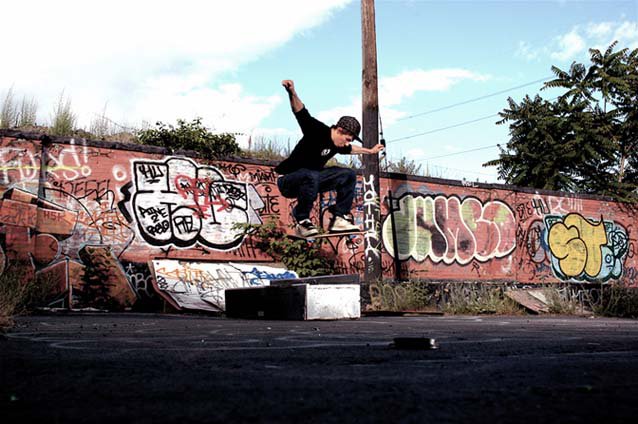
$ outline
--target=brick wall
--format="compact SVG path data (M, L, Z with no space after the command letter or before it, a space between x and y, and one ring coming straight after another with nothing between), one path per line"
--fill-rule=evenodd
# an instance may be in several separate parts
M82 292L87 263L99 254L99 268L110 277L102 294L116 299L123 306L154 297L153 279L147 263L154 259L174 259L203 262L267 262L271 261L234 227L234 223L261 223L273 218L283 225L290 225L291 202L279 195L273 165L252 161L204 161L187 152L168 152L159 148L34 135L7 131L0 132L0 271L16 263L25 264L38 275L50 275ZM627 286L638 286L638 267L636 226L638 211L601 197L392 174L383 175L380 182L382 258L384 276L427 280L514 281L532 284L559 282L599 282L618 281ZM330 238L328 250L337 257L336 273L363 273L364 257L362 239ZM353 213L358 224L362 225L367 185L359 175ZM316 205L314 216L325 227L329 219L326 209L334 200L334 194L326 193Z

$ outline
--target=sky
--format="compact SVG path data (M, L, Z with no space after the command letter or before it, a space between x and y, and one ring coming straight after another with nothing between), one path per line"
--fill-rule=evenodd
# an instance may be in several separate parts
M136 128L202 117L204 125L216 132L234 132L243 148L249 140L275 143L292 147L301 136L281 80L294 79L297 92L311 114L331 126L342 115L361 116L362 62L360 0L208 0L154 1L24 0L5 3L0 31L4 61L0 69L0 97L10 92L16 100L35 98L38 105L38 122L47 125L60 98L70 101L79 127L88 128L103 113L117 126ZM483 163L498 158L498 146L508 142L508 125L495 125L509 97L518 102L526 95L553 98L558 93L541 89L544 81L552 77L551 66L566 70L574 61L589 65L589 48L605 49L616 39L618 48L638 49L638 0L494 0L490 1L420 0L379 0L375 1L380 115L389 160L405 158L416 163L431 176L465 181L499 182L496 167L482 167Z

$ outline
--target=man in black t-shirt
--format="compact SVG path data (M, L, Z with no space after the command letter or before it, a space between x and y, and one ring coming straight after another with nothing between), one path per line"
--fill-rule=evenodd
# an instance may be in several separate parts
M351 144L353 140L362 141L359 137L360 125L356 118L348 116L341 117L337 123L330 127L312 117L298 97L292 80L285 80L281 83L288 92L292 109L302 131L303 135L289 156L274 169L280 176L277 181L280 192L284 197L297 199L297 204L292 212L296 222L295 232L300 236L309 237L317 234L318 230L310 219L310 213L318 193L336 190L336 202L328 208L334 214L329 227L330 233L360 231L359 227L354 224L350 211L352 204L356 182L356 174L352 169L337 167L325 167L326 162L336 154L377 154L384 149L380 143L370 149Z

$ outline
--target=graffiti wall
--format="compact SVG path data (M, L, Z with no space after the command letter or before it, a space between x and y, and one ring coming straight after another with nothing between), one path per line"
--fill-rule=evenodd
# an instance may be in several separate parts
M273 259L257 248L254 240L235 224L258 224L274 219L283 227L290 226L294 202L279 195L273 164L251 162L205 161L192 156L173 155L156 148L72 139L49 139L3 131L0 135L0 272L6 272L17 263L22 271L54 281L59 290L79 303L100 299L122 308L164 300L179 307L177 282L169 280L193 264L214 263L216 271L225 270L244 285L253 280L239 270L243 264L273 265ZM379 193L370 193L371 182L358 179L353 215L362 228L370 199L381 199L381 222L369 226L380 231L353 238L348 236L328 238L324 250L335 259L335 273L364 273L366 253L380 256L385 278L467 281L517 281L531 284L558 282L619 282L627 286L638 286L638 268L636 224L638 212L630 207L595 197L428 178L382 175ZM209 272L205 285L190 287L190 301L222 310L223 304L214 288L223 287L225 280L214 283ZM324 193L317 201L313 218L325 228L330 217L326 209L335 202L335 193ZM173 270L160 278L153 263L169 270L167 263L180 263L180 271ZM364 238L373 238L375 252L364 252Z

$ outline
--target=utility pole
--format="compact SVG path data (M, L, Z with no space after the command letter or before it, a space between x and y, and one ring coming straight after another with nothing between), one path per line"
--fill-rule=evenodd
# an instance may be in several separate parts
M377 62L375 16L374 0L361 0L362 36L362 111L363 143L364 147L370 148L378 144L378 126L379 118ZM378 155L362 155L364 168L363 185L365 272L365 280L367 284L382 280L381 257L381 240L379 166L379 160Z

